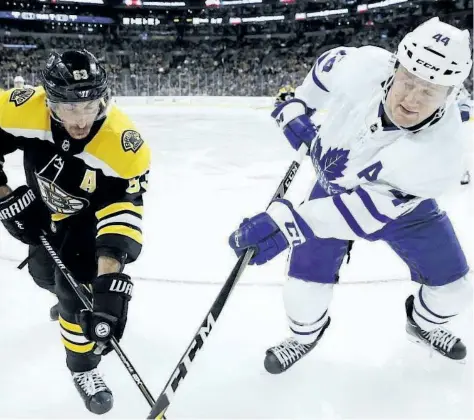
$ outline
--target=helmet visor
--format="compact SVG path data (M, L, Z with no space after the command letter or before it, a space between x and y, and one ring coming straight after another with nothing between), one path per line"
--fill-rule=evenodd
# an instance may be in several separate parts
M105 105L104 99L100 98L95 100L80 102L56 102L48 101L48 105L52 113L53 118L62 123L78 125L88 125L103 117Z

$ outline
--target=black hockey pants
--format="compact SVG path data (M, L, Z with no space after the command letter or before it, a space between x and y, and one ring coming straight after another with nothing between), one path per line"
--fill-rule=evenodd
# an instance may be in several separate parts
M94 354L95 343L91 342L85 338L80 327L77 322L76 316L84 307L72 288L42 245L30 247L30 252L33 256L28 263L30 274L39 286L51 291L53 286L59 302L59 319L61 338L66 350L66 362L69 369L73 372L82 372L90 370L96 367L100 361L100 357ZM47 237L58 252L59 256L78 283L88 284L96 277L97 267L95 252L95 239L96 233L95 228L95 221L85 220L76 216L62 222L56 234Z

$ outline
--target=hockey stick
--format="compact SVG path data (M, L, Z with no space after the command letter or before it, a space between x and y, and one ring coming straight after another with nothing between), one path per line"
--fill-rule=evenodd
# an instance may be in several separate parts
M87 309L91 311L93 310L92 303L76 281L67 267L63 263L56 252L47 239L44 231L40 238L41 242L64 276L67 279L74 291ZM155 403L154 399L135 369L119 345L116 339L113 337L110 341L112 348L114 349L121 361L151 407L153 407Z
M17 269L21 270L28 264L29 260L31 257L29 254L17 267Z
M190 344L179 361L172 374L149 414L147 419L163 419L164 415L170 404L173 397L182 381L186 376L197 354L202 348L206 339L208 338L230 295L233 289L253 255L254 250L249 248L238 260L213 304ZM298 151L298 159L293 161L276 191L271 200L269 206L276 198L283 198L292 182L308 149L304 143Z
M34 249L32 253L27 256L17 267L17 269L22 270L28 263L31 258L35 255L39 248L40 247L38 247Z

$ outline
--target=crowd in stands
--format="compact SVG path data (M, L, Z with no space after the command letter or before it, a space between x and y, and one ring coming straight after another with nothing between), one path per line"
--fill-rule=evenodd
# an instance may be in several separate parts
M264 39L226 39L191 41L180 38L173 40L129 38L121 36L102 35L92 39L80 35L72 38L52 37L22 37L8 32L1 37L0 50L0 75L4 88L12 87L15 75L22 75L28 84L39 84L39 71L51 49L85 48L94 53L109 71L114 95L216 95L261 96L274 95L281 86L288 84L296 85L300 83L311 67L316 57L328 49L341 45L350 46L376 45L394 52L403 34L427 17L421 18L402 23L403 27L396 24L380 27L376 24L343 30L322 31L310 37L299 36ZM449 22L461 27L465 24L463 18L453 17ZM465 86L472 94L472 77Z

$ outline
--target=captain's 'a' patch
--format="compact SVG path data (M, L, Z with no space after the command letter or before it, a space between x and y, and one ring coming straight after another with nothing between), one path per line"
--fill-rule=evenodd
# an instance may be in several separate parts
M25 88L23 89L16 89L12 91L9 101L15 104L16 107L21 106L33 96L35 92L34 89L30 88Z
M138 132L133 130L127 130L123 132L121 140L122 146L125 151L131 151L135 154L143 144L143 140Z

